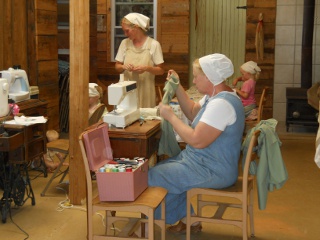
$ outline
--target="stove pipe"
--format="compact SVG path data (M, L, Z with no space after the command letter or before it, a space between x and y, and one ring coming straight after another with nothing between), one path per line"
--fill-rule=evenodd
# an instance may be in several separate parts
M315 0L304 0L304 4L303 25L302 35L301 64L301 88L309 89L312 85L312 48L313 40L314 22Z

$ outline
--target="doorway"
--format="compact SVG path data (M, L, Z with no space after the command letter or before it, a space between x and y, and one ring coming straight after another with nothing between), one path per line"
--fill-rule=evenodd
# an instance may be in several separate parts
M230 58L234 65L234 73L231 77L227 79L227 84L231 84L232 80L237 76L240 75L239 68L245 61L246 20L246 0L234 0L230 1L220 0L190 0L190 47L190 69L192 69L192 64L193 60L202 56L213 53L220 53L224 54ZM192 86L192 71L189 71L189 82Z

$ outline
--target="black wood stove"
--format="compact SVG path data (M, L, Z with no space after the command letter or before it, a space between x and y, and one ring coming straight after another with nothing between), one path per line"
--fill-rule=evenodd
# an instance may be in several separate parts
M297 126L307 128L312 131L316 131L318 127L318 120L317 122L318 115L318 111L312 107L308 104L307 95L307 89L303 88L287 88L286 91L287 104L286 121L286 127L289 132L290 126L295 127Z
M297 125L306 128L310 128L316 131L318 127L318 111L312 107L308 103L307 95L307 91L312 85L312 44L313 38L314 20L315 0L304 0L304 8L303 25L302 40L301 63L301 88L287 88L286 91L287 104L286 119L286 126L288 132L291 125L293 126Z

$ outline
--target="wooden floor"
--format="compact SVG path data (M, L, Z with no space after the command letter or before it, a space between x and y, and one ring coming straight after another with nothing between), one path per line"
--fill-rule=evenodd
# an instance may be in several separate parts
M255 203L255 226L256 240L308 240L319 239L320 233L320 170L315 164L313 159L315 150L314 144L315 134L289 133L285 133L279 134L282 144L282 153L289 175L289 179L282 189L269 193L266 211L258 210L257 201ZM58 185L58 178L52 185L44 198L39 195L48 180L41 175L36 177L39 173L35 171L30 171L31 177L35 178L32 182L32 186L35 192L36 198L36 204L32 207L30 199L21 207L17 209L11 209L11 218L9 215L6 223L0 223L0 239L5 240L19 240L26 239L28 234L30 240L58 240L62 239L67 240L86 240L86 219L85 204L78 206L70 206L70 208L63 208L59 207L68 197L66 190L68 185L65 183ZM241 240L241 230L236 227L232 227L228 226L203 224L202 232L197 234L192 235L192 239L203 240L213 239L222 240ZM101 217L98 215L95 216L95 230L99 232L103 232L103 227ZM171 240L185 239L185 235L174 235L167 232L166 239ZM156 239L160 239L160 234L156 234Z

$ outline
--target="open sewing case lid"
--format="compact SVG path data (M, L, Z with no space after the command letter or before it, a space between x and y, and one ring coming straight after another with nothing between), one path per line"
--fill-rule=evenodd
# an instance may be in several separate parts
M83 135L83 139L87 155L90 170L95 171L105 164L109 162L114 159L113 158L112 151L108 134L108 124L104 123L94 128L89 130Z

